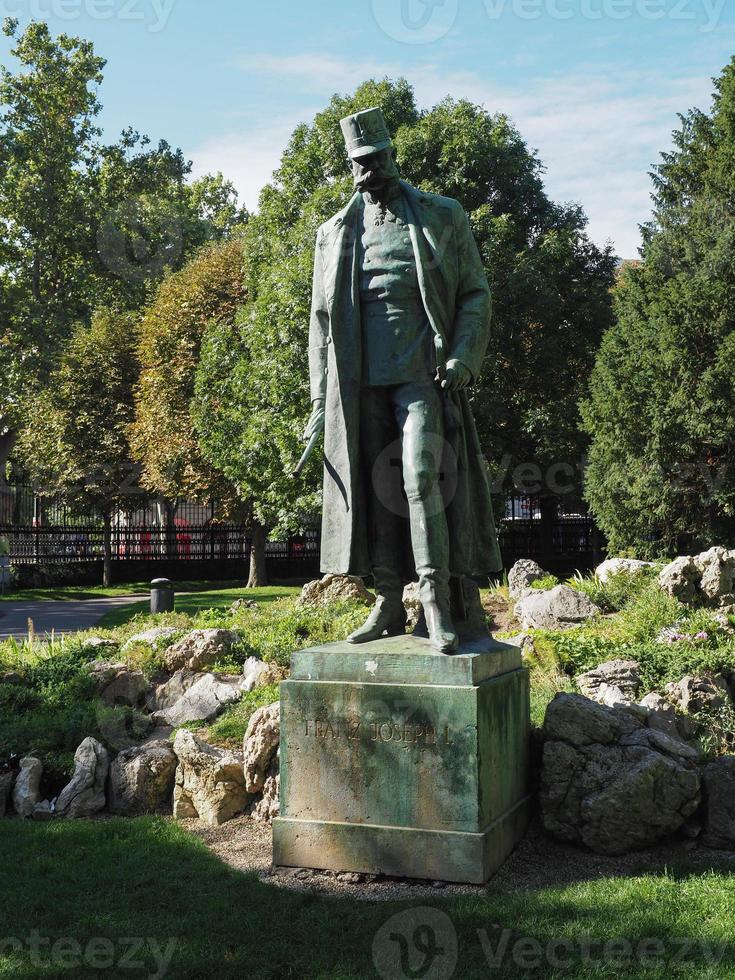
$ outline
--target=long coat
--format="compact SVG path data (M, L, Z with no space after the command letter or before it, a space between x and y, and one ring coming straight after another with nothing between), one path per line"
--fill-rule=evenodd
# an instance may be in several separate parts
M360 396L362 373L362 351L359 291L359 223L362 195L356 192L344 209L319 228L316 246L309 344L311 398L325 397L324 485L321 565L324 572L365 576L370 570L366 500L366 475L360 471ZM491 306L490 290L465 211L456 200L419 191L402 181L422 299L434 337L437 363L440 371L450 358L459 358L476 378L488 343ZM465 391L453 395L458 426L453 438L458 461L457 488L448 510L452 573L485 575L502 569L490 494L488 472Z

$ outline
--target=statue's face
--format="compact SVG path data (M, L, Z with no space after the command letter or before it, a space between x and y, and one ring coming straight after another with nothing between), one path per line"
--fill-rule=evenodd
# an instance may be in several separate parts
M355 186L359 191L377 192L391 180L399 176L399 172L396 163L396 153L395 148L388 148L369 155L364 156L351 160Z

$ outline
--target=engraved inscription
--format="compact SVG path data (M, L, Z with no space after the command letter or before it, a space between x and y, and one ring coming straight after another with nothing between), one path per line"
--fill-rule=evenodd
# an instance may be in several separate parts
M427 723L413 723L401 720L372 721L366 724L359 719L334 719L317 718L304 720L303 731L305 736L325 740L333 740L344 738L349 741L364 741L426 746L453 745L450 727L446 725L437 727Z

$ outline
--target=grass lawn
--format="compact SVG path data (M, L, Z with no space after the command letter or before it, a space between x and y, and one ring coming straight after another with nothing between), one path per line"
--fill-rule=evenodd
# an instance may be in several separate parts
M227 611L237 599L244 598L254 599L261 603L267 603L299 593L300 588L292 586L272 586L250 589L234 586L224 588L212 589L210 582L206 590L183 593L187 583L177 583L177 591L175 603L175 611L193 616L202 611L209 610ZM109 611L96 625L100 628L110 629L126 623L139 613L147 613L150 609L149 599Z
M360 978L453 977L459 980L493 977L599 977L668 978L673 974L718 978L735 977L735 947L732 943L735 881L725 867L697 870L681 868L528 891L493 888L467 896L395 903L358 901L291 892L229 868L174 822L160 817L140 819L62 822L41 825L15 820L0 821L0 848L5 856L0 870L0 977L134 977L356 980ZM457 965L453 971L440 970L456 941ZM373 964L376 949L384 962L380 973ZM400 965L401 944L409 945L403 969ZM424 929L428 921L438 930L434 935ZM436 970L425 969L436 958Z

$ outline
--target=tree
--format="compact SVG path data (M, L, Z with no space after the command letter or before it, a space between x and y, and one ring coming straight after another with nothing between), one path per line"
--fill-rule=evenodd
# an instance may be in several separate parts
M141 372L135 395L135 416L130 432L133 454L142 466L142 483L148 489L170 499L184 494L199 498L217 495L224 504L233 499L232 490L201 454L189 412L202 337L208 324L233 321L237 310L245 300L242 240L236 237L206 245L179 271L168 275L159 286L155 296L142 312L138 353L141 365Z
M59 493L73 506L86 515L92 507L101 513L103 521L103 585L111 583L111 530L114 511L129 502L136 489L136 469L130 454L128 430L133 417L133 388L137 375L135 316L98 311L90 325L79 324L75 327L59 361L43 389L29 397L24 407L26 421L19 439L18 452L31 479L48 494Z
M616 321L604 338L583 408L584 424L592 439L585 491L599 524L608 536L611 551L632 550L645 556L665 555L686 548L731 541L735 532L735 320L735 173L731 165L735 148L735 58L716 81L711 114L696 109L682 116L673 151L664 155L652 174L655 188L653 217L644 230L643 262L624 268L615 295Z
M379 104L395 137L403 176L425 189L457 197L468 210L495 295L494 335L485 369L473 399L487 457L511 470L517 462L577 462L582 452L576 406L599 339L610 320L609 292L614 262L609 250L598 250L584 234L585 220L580 208L555 206L543 193L540 164L505 116L493 115L467 102L446 100L427 113L419 113L407 81L367 81L351 96L335 96L310 125L297 128L245 234L248 301L236 324L222 325L208 337L199 370L194 413L203 453L251 499L257 520L268 530L298 529L314 514L321 466L315 458L298 483L290 475L303 447L300 437L309 410L307 340L314 244L318 225L345 204L353 190L339 125L341 116Z

